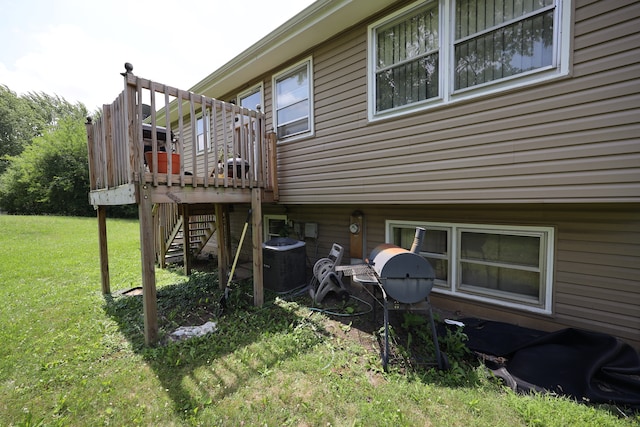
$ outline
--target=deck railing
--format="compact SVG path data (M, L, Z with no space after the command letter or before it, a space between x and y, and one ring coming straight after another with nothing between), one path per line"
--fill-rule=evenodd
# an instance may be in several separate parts
M251 110L232 104L137 77L128 70L124 75L125 88L113 103L103 106L102 115L93 123L88 123L88 147L91 190L111 189L122 185L142 182L157 186L188 186L273 189L275 181L275 138L265 130L265 115L261 111ZM167 153L165 170L159 162Z

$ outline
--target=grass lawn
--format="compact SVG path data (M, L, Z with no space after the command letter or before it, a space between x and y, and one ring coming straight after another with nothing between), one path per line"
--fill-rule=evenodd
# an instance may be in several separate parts
M112 219L107 222L112 296L101 295L96 220L91 218L0 216L0 425L5 426L175 426L192 425L345 426L631 426L640 424L639 415L629 416L610 406L590 406L547 395L517 395L494 380L467 355L456 359L453 346L452 370L446 373L413 364L400 345L396 350L397 358L386 373L381 368L375 334L364 330L364 316L336 318L309 309L303 300L290 301L267 294L264 308L252 308L250 283L236 283L231 297L232 307L219 316L220 293L216 271L203 271L186 278L179 270L157 270L159 311L162 345L152 348L143 346L141 297L120 295L121 291L141 285L138 222ZM167 335L180 325L201 324L208 320L216 321L217 332L182 342L171 342Z

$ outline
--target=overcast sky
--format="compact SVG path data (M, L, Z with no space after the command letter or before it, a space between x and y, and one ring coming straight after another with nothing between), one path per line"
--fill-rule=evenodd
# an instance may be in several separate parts
M111 103L123 89L120 73L124 71L124 62L133 63L135 75L183 89L188 89L218 68L311 4L312 0L26 0L0 0L0 84L19 94L30 92L44 92L50 95L58 95L73 103L80 101L91 111L106 103Z

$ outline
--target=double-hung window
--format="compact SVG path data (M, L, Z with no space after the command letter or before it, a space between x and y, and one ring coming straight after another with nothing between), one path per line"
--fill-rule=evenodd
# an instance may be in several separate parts
M274 105L273 110L278 139L283 139L309 135L313 133L313 119L312 110L313 106L312 87L312 62L310 58L299 63L277 75L273 79L274 97L273 101Z
M210 116L207 110L201 116L196 119L196 131L197 149L197 153L201 153L208 149L210 145Z
M422 102L439 96L439 10L437 1L430 3L375 29L375 97L376 111L390 110L403 106Z
M535 312L551 313L551 302L554 229L550 227L524 227L489 225L441 223L424 223L400 221L387 221L387 241L407 249L412 245L416 227L424 227L426 232L420 254L430 262L435 272L434 291Z
M483 0L457 0L455 11L454 68L453 73L454 89L462 89L554 66L553 52L554 46L554 16L557 9L555 0L501 0L490 2Z
M242 93L238 97L238 103L241 107L253 110L262 109L263 103L262 89L262 85L259 85L248 90Z
M417 2L369 26L369 118L373 119L431 107L568 74L570 0L433 0Z

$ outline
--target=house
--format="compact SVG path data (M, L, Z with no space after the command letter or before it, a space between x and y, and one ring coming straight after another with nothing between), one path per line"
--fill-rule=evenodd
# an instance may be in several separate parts
M229 196L225 201L259 208L261 218L254 216L252 229L254 272L260 282L259 244L285 224L291 236L305 241L309 260L325 257L334 242L345 247L345 259L361 260L383 241L409 248L417 225L427 230L421 253L437 271L431 300L435 307L545 330L572 327L610 333L640 348L640 3L636 1L602 2L586 0L435 0L431 1L319 0L194 86L189 93L231 102L243 124L239 136L263 126L260 139L273 141L266 168L274 179L256 180L252 198ZM181 110L182 104L171 99L164 112L172 129L188 118L204 137L184 135L183 162L208 170L216 126L213 113ZM230 235L240 235L246 209L227 211Z

